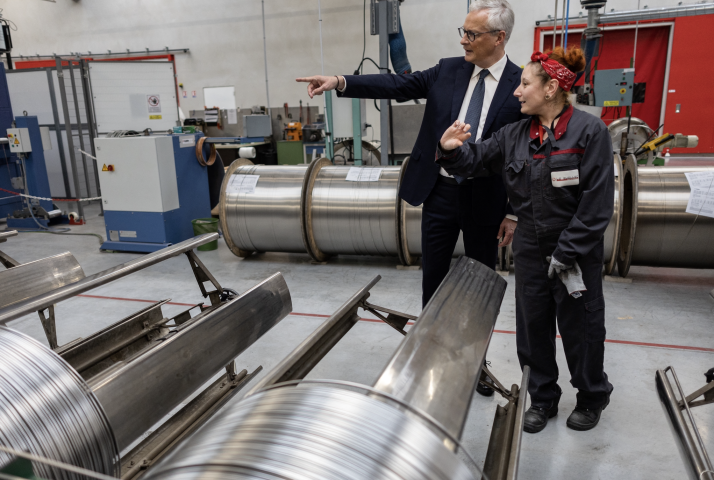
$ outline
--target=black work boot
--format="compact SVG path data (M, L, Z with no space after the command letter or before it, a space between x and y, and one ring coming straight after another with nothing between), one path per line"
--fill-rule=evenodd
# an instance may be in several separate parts
M476 387L476 391L481 395L487 397L491 397L494 393L494 389L487 385L485 385L479 382ZM493 385L493 381L489 376L482 372L482 378L484 378L484 381L492 385ZM483 365L490 366L490 362L485 361Z
M603 406L593 409L576 406L574 410L568 418L566 423L569 428L578 431L586 431L595 427L599 422L602 411L606 408L609 403L609 396L606 403Z
M555 417L558 412L558 405L555 401L552 407L548 408L543 408L532 405L526 412L524 418L524 431L530 433L536 433L542 431L546 426L549 419Z

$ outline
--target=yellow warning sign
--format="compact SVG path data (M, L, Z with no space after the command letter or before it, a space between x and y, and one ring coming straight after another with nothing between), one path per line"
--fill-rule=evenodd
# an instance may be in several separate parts
M160 115L151 115L148 117L152 120L162 119L162 116Z
M627 88L621 88L620 91L621 94L625 94L627 90L625 89Z
M18 138L15 138L14 144L17 145L21 144L20 143Z
M605 107L619 106L619 101L615 100L616 101L604 101L603 103Z
M109 171L107 166L105 163L102 168L102 171Z

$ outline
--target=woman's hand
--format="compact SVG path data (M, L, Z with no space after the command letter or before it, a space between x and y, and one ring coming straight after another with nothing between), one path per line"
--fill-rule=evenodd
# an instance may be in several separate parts
M448 151L453 150L463 145L472 135L468 132L471 126L458 120L444 132L440 141L440 148L444 151Z

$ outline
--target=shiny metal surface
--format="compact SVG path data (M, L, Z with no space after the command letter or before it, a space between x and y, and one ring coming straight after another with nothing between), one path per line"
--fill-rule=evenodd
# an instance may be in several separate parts
M714 268L714 218L687 213L686 209L691 189L684 173L705 171L714 172L714 167L709 166L695 167L642 167L636 168L636 175L626 176L626 181L631 182L637 181L637 185L624 185L627 189L637 193L630 196L625 196L625 202L634 200L635 204L625 209L635 221L629 220L635 225L631 254L631 264L636 265L693 268Z
M188 251L219 238L218 233L210 233L201 235L143 256L129 262L119 265L43 294L37 295L9 306L0 309L0 326L9 321L46 308L54 304L148 267Z
M204 383L291 312L292 306L288 288L281 274L277 273L198 321L187 326L145 354L90 380L89 384L105 410L112 426L120 449L124 449ZM137 408L143 404L152 408Z
M415 207L401 200L402 203L404 224L403 230L406 237L406 245L411 256L418 257L422 255L421 239L422 205ZM465 255L465 249L463 241L463 232L460 232L456 246L454 250L453 257L457 257Z
M5 307L36 296L41 295L61 287L77 282L85 277L83 270L73 255L69 251L64 253L27 263L0 272L0 307Z
M680 402L684 397L674 371L670 366L664 370L657 370L655 380L660 403L666 416L689 478L693 480L714 480L714 468L709 458L693 418L687 408L687 416L691 421L687 423L680 407ZM680 399L677 398L667 375L667 370L671 370L680 394ZM690 425L694 432L693 436Z
M11 231L4 231L0 232L0 243L7 241L7 239L18 235L18 232L14 230L9 230Z
M253 394L270 385L286 381L304 378L334 345L338 343L349 330L361 319L357 314L357 310L361 302L369 297L369 291L382 277L378 275L353 295L332 315L327 319L309 336L253 387L247 395Z
M225 176L221 197L220 217L227 243L244 256L252 252L282 252L303 253L307 252L303 239L301 223L301 203L304 179L309 165L274 165L268 166L247 164L239 165L233 168L235 161ZM234 175L260 175L254 193L245 193L231 192L226 188Z
M633 116L629 124L628 151L633 152L643 144L647 142L650 137L653 133L652 129L642 120ZM628 128L628 118L621 118L614 121L608 126L608 130L612 139L613 151L620 152L623 132L627 132Z
M443 281L412 327L375 384L376 389L392 395L428 414L447 429L455 438L460 438L475 386L478 380L488 346L508 283L497 273L480 263L467 257L461 257Z
M610 275L613 271L617 261L618 249L622 224L622 220L623 170L622 160L619 154L614 154L614 160L613 160L615 179L614 194L614 211L604 235L604 256L605 274Z
M398 202L397 187L401 167L357 167L364 169L381 169L381 174L378 181L345 181L351 167L325 166L318 174L313 187L311 212L312 220L312 229L317 246L321 252L330 255L344 254L398 256L399 250L397 206Z
M104 474L117 475L119 465L119 451L113 437L111 427L101 405L79 375L56 354L35 340L14 330L0 326L0 445L28 452ZM35 471L41 478L56 479L79 479L88 477L51 466L35 463ZM0 453L0 464L5 463L11 457L5 453Z
M168 457L146 473L146 479L186 479L251 478L274 479L432 479L474 479L466 467L425 424L392 405L358 392L330 387L309 385L262 391L224 409Z

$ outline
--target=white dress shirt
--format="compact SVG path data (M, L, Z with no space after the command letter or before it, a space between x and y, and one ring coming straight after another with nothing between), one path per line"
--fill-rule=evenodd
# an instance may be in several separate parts
M499 82L508 59L505 54L500 60L488 68L489 72L484 81L485 90L481 114L478 129L472 125L470 130L475 139L480 139L482 135L488 113ZM475 66L459 113L457 119L462 122L464 121L472 96L474 90L479 79L479 75L482 70L480 66ZM444 176L451 177L442 167L439 173Z

